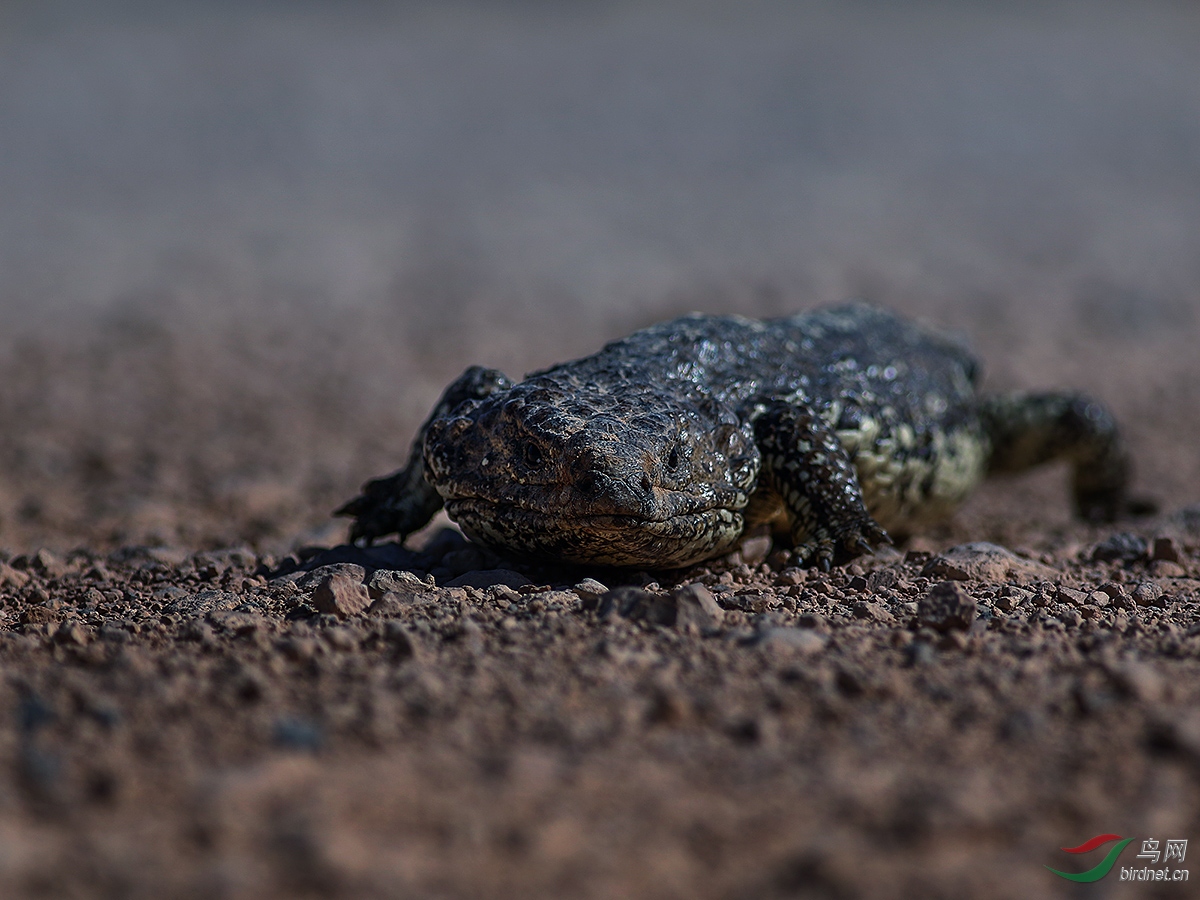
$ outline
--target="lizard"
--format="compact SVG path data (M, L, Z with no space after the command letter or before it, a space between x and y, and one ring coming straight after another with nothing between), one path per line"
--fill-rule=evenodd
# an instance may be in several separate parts
M504 554L577 564L666 569L683 567L727 553L750 531L766 525L791 548L797 563L830 569L924 525L947 518L985 475L1023 470L1058 459L1071 462L1074 511L1088 521L1110 521L1126 511L1131 462L1112 413L1095 399L1070 391L988 394L979 391L980 364L959 341L892 313L860 302L768 320L693 314L642 329L586 357L539 371L516 383L497 370L473 366L448 386L416 437L404 469L371 482L334 514L353 517L350 541L368 543L394 532L403 540L443 508L468 537Z

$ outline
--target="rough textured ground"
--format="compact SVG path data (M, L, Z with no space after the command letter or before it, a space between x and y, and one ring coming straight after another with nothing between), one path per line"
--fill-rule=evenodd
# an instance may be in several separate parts
M365 551L344 547L277 561L243 549L196 554L165 548L14 556L1 566L0 703L8 719L0 746L0 880L9 896L230 897L298 896L1033 897L1058 891L1042 863L1062 864L1054 849L1102 833L1187 837L1200 827L1200 509L1150 528L1157 540L1082 534L1032 559L980 542L939 554L889 551L827 575L791 568L759 538L727 561L670 576L510 568L446 530L421 554L386 545Z
M1066 883L1044 869L1089 867L1059 850L1105 832L1142 839L1200 838L1200 272L1194 237L1200 233L1200 16L1193 4L854 2L707 4L293 3L43 2L0 9L0 897L142 898L399 897L1182 897L1187 887ZM994 389L1075 388L1103 397L1123 424L1137 464L1135 492L1159 499L1161 515L1095 530L1070 521L1062 469L987 485L949 524L829 576L790 570L759 541L731 559L677 574L534 570L466 547L442 520L403 549L337 550L347 526L328 517L365 479L401 465L414 429L447 382L473 362L520 375L687 310L775 315L861 296L970 336Z

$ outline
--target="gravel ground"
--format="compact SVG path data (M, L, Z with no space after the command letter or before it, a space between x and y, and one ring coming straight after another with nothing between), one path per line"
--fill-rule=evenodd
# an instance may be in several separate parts
M761 538L719 563L669 575L548 570L497 559L444 529L420 553L387 544L366 550L344 546L277 559L241 549L196 553L170 548L18 555L0 565L0 706L9 718L0 741L0 881L9 896L231 897L314 896L1014 897L1052 895L1056 849L1102 833L1190 836L1200 824L1200 509L1114 534L1071 530L1057 549L1024 557L991 543L958 544L944 553L887 551L828 574L793 568Z
M735 22L720 5L586 3L570 14L539 4L105 4L50 0L0 9L0 271L0 896L89 898L456 897L1181 897L1182 885L1070 884L1044 868L1083 871L1105 851L1072 857L1060 851L1103 833L1140 841L1200 837L1200 259L1198 14L1187 4L746 3ZM861 296L970 336L986 366L989 389L1080 388L1111 404L1134 452L1137 493L1158 500L1161 513L1097 529L1070 520L1063 468L985 485L952 521L829 575L798 570L757 537L730 558L676 573L546 569L479 551L441 519L402 547L350 548L329 513L366 479L401 465L414 429L447 381L475 362L520 375L685 310L774 315Z

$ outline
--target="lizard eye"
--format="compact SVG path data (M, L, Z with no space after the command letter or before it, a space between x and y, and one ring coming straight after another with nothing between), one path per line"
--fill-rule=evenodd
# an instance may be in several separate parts
M524 445L523 454L523 458L527 465L532 468L538 468L544 460L544 456L540 448L536 444L528 443Z

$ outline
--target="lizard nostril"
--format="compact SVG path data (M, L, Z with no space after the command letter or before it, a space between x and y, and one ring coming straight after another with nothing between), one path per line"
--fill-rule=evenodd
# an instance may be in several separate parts
M644 473L641 479L641 487L643 491L647 493L651 491L652 487L652 483L649 475Z
M590 474L586 474L578 479L576 486L579 492L588 496L593 495L597 489L597 485L595 477Z

